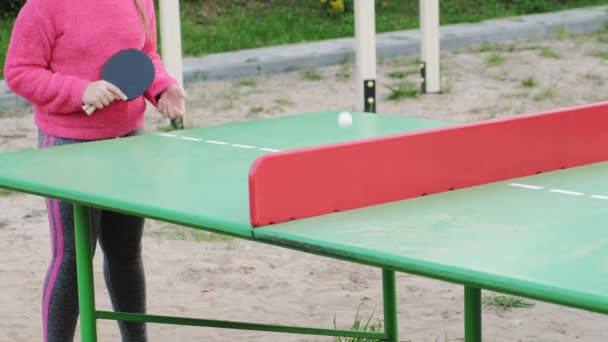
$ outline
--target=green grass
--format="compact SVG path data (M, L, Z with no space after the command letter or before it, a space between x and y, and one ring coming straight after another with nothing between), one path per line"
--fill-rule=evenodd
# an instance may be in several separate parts
M564 25L557 26L556 33L559 39L566 39L570 37L570 35L567 29Z
M405 71L401 70L397 70L399 71L394 71L389 73L388 76L391 78L399 79L403 79L411 75L417 74L419 72L410 70Z
M302 77L307 80L316 81L318 81L322 79L322 77L320 73L315 69L307 69L302 72Z
M592 54L596 57L604 60L608 60L608 51L596 51Z
M8 221L3 219L4 220L0 220L0 230L6 228L8 225Z
M171 125L164 125L166 126L161 126L157 129L161 132L168 132L175 131L175 127L174 129Z
M4 78L3 74L5 61L6 51L8 47L10 36L14 22L14 18L2 15L0 15L0 79Z
M264 107L262 106L253 106L255 107L251 107L250 110L251 113L260 113L264 111Z
M350 80L352 76L351 65L352 64L346 63L342 64L341 64L339 69L336 73L336 79L340 81L346 81Z
M414 65L415 65L418 69L421 63L421 62L420 58L411 58L404 57L406 58L396 58L391 60L391 64L392 66L401 67L410 67Z
M278 105L279 106L285 107L289 107L294 105L296 104L292 101L288 99L282 98L278 98L274 100L274 103Z
M383 331L382 324L379 319L376 323L372 322L373 314L364 322L360 317L359 308L355 315L354 322L350 330L354 331L363 332L375 332L379 333ZM342 337L336 337L334 342L367 342L378 341L374 339L350 337L346 338ZM334 328L337 329L336 322L334 316Z
M247 78L243 78L245 79L240 79L235 82L236 87L237 86L244 87L254 87L257 85L257 81L255 79Z
M480 45L473 48L474 53L475 52L513 52L517 49L516 45L512 44L501 44L495 43L491 44L489 43L485 43Z
M537 86L537 82L533 77L529 77L521 81L522 86L528 88L532 88L536 86Z
M561 57L552 49L547 47L543 47L542 49L541 47L540 54L541 56L547 58L559 59Z
M487 120L493 119L497 117L498 113L494 112L493 113L489 113L486 117L483 118Z
M489 66L497 66L502 64L505 62L505 58L502 54L495 52L496 53L492 53L486 60L486 64Z
M410 98L418 96L420 92L420 87L411 82L401 82L396 85L388 87L389 93L386 98L386 99L395 101L404 98Z
M350 36L354 35L353 14L349 12L342 15L327 15L320 10L319 1L283 0L266 1L258 0L235 0L228 2L197 0L192 0L182 3L183 32L185 39L184 48L187 54L201 54L263 46ZM606 4L607 0L580 0L560 1L540 0L536 1L512 0L442 0L440 4L441 8L441 23L446 24L466 22L476 22L490 18L546 12L584 6ZM382 32L418 28L418 1L386 0L377 2L376 10L377 31Z
M552 99L556 97L557 96L557 92L556 89L552 88L544 88L540 93L533 97L535 101L540 101Z
M534 303L527 302L523 299L515 297L501 295L497 296L484 297L482 300L482 305L491 308L503 311L509 311L515 308L530 308L534 306Z
M600 34L598 34L596 38L597 42L605 44L608 43L608 34L604 33Z
M234 0L230 1L208 0L186 0L181 2L181 9L183 44L184 54L190 56L200 56L212 53L275 45L354 36L354 20L352 12L339 15L328 15L321 10L318 0L305 1L299 0ZM486 19L545 12L587 6L608 4L608 0L571 0L567 1L541 0L442 0L440 4L441 16L441 24L476 22ZM376 16L377 32L383 32L419 28L418 1L385 0L377 2ZM4 56L14 18L14 14L10 17L0 19L0 65L4 65ZM0 79L2 72L0 67Z
M203 242L233 241L235 238L228 236L190 228L183 227L171 224L167 224L157 229L145 229L146 235L161 239L168 240L192 241Z
M336 16L328 16L321 12L317 1L277 0L270 2L258 0L235 0L227 2L196 0L182 2L182 19L183 47L186 55L199 56L211 53L274 45L354 36L354 21L352 13ZM473 0L443 0L441 4L441 18L442 24L466 22L476 22L490 18L536 13L585 6L607 4L608 0L574 0L565 2L549 1L522 1L490 0L481 2ZM417 2L413 1L388 0L377 3L377 32L383 32L417 28L419 24ZM5 52L14 20L12 17L0 18L0 65L4 65ZM557 32L562 36L567 35L563 29ZM0 78L4 77L0 67Z

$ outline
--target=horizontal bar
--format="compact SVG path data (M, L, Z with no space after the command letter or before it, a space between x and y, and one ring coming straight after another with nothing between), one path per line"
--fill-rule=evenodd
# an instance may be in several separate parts
M380 340L386 340L388 336L384 333L362 332L356 331L299 327L271 325L240 322L200 319L167 316L151 315L128 313L101 311L97 311L96 314L97 319L104 320L110 320L140 322L189 326L194 326L218 328L259 331L313 335L351 337L373 339Z
M608 302L605 297L598 295L589 296L573 290L566 290L526 281L517 286L513 286L513 278L489 276L479 272L466 272L458 268L443 269L440 265L425 261L410 259L405 260L376 253L370 253L363 249L358 249L346 251L340 246L330 243L320 245L315 241L304 239L295 242L266 229L257 229L255 233L255 240L259 242L330 258L385 269L389 269L399 272L466 286L476 287L482 289L544 302L571 308L579 309L602 314L608 314Z

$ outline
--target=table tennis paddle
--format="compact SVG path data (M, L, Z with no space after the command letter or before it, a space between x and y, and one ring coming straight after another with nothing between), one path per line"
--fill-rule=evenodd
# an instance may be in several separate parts
M124 49L113 55L104 63L101 75L101 79L106 81L118 87L126 96L128 101L135 99L142 95L150 86L155 78L155 68L153 63L149 56L141 50L135 49ZM85 105L81 108L90 116L96 109L94 105Z
M184 118L180 115L175 118L172 118L171 120L171 124L172 128L177 129L175 130L180 130L184 129L183 119Z

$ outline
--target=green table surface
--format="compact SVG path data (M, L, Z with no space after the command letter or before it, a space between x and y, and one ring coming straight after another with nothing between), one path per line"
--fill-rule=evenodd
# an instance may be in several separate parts
M150 135L85 143L37 150L30 150L0 154L0 187L62 199L82 204L119 211L247 238L253 237L249 216L248 191L248 175L251 164L258 157L273 150L283 150L373 137L448 125L447 122L414 119L395 116L353 112L353 125L343 129L337 125L338 112L322 112L227 124L210 127L171 132L166 135Z
M431 277L601 312L608 313L608 185L603 179L608 173L608 162L500 182L253 229L249 222L248 195L248 174L251 163L262 154L283 150L451 125L446 122L409 119L394 116L354 113L354 126L347 129L337 127L337 112L324 112L237 123L175 132L0 154L0 187L138 215L328 256ZM541 187L536 189L511 186L512 182ZM575 191L576 195L552 191L552 189Z
M351 260L401 271L586 309L608 314L608 181L608 163L598 163L585 166L552 172L395 202L284 223L255 230L255 239L314 253ZM534 189L511 184L539 187Z

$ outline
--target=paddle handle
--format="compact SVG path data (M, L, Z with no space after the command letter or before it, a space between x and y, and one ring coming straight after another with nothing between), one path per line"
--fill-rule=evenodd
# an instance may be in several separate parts
M90 115L97 109L93 106L88 104L86 104L82 106L83 111L88 115Z

